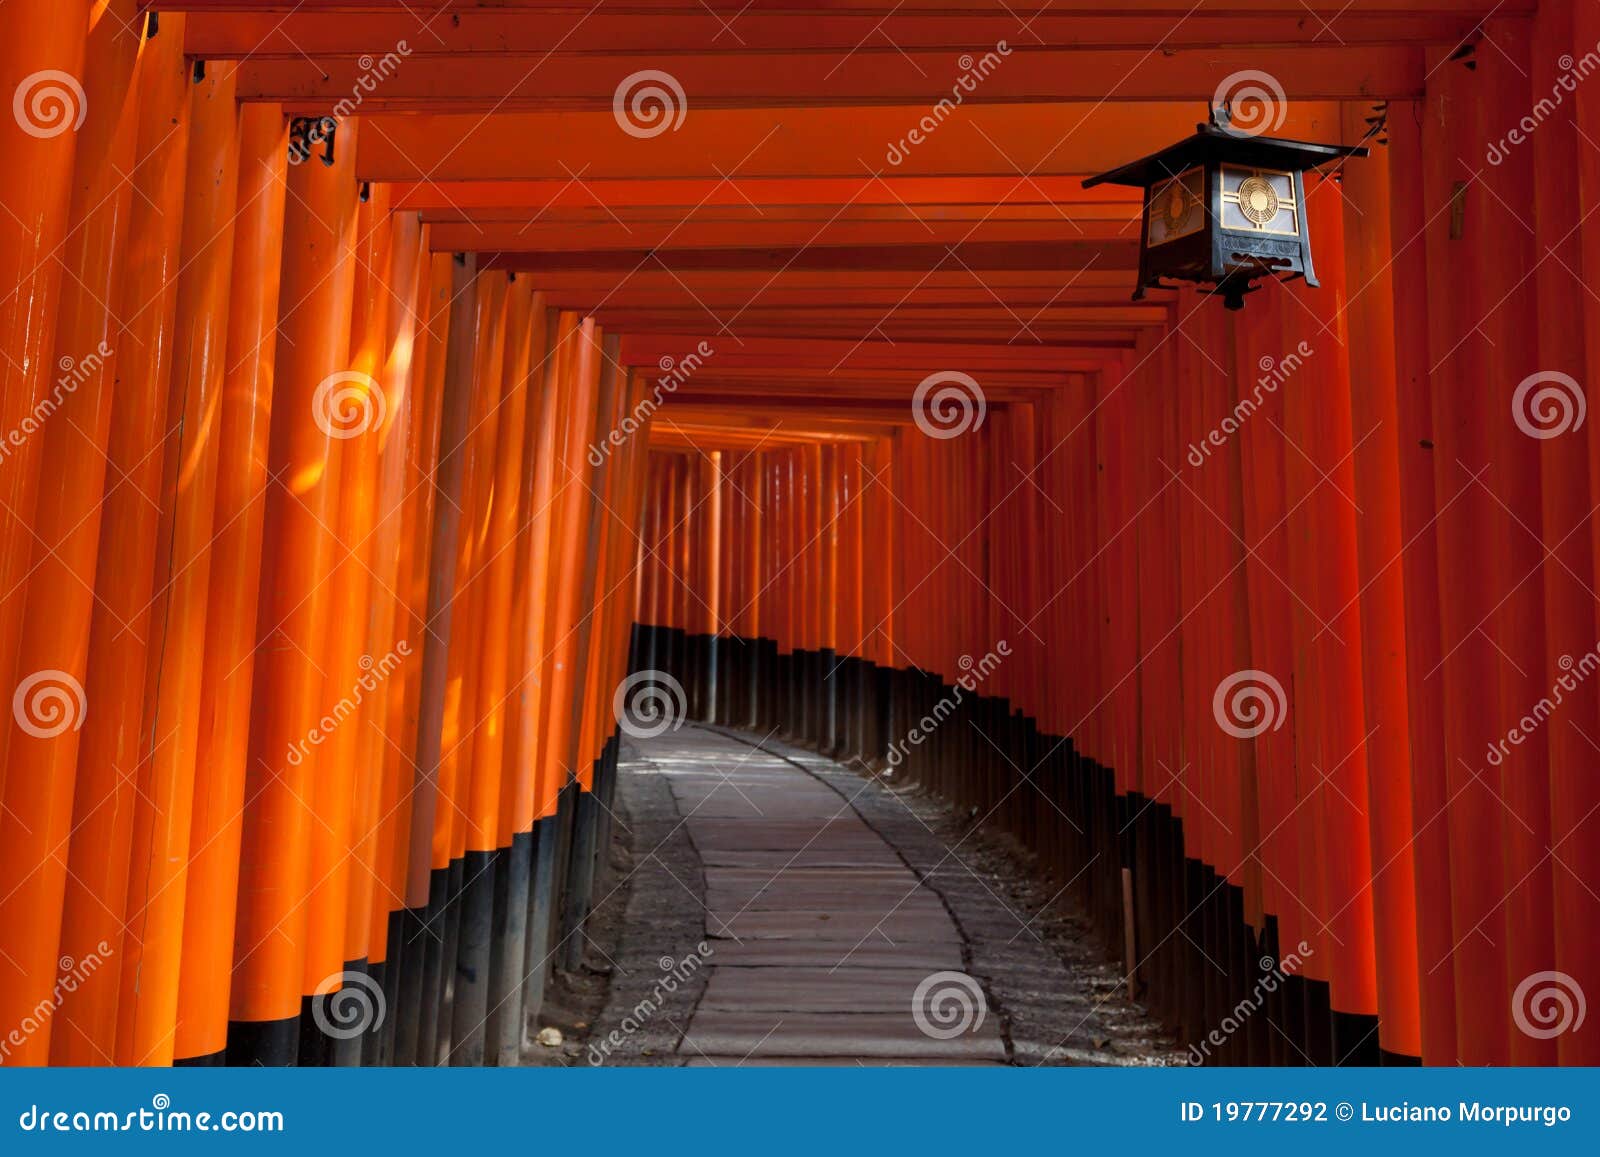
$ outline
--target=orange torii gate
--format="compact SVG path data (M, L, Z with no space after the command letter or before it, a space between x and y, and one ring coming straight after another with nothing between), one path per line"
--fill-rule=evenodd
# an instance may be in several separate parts
M1162 0L1065 0L1033 16L873 0L801 15L776 4L654 0L577 22L556 0L424 0L399 13L333 0L9 0L0 64L0 334L0 657L13 714L0 731L0 1030L0 1061L24 1064L515 1064L553 969L579 963L628 726L696 721L778 735L934 793L1023 841L1132 957L1144 997L1213 1063L1600 1064L1596 1034L1547 1031L1548 1000L1600 990L1596 425L1585 421L1600 309L1583 271L1600 267L1600 91L1576 82L1600 39L1600 9L1576 0L1364 0L1344 11L1333 43L1295 0L1171 18ZM1186 133L1229 75L1250 68L1276 79L1276 135L1379 143L1370 160L1307 182L1323 287L1269 286L1237 316L1186 290L1129 301L1143 212L1139 196L1081 180ZM624 99L641 66L671 76L653 120ZM1215 1047L1208 1029L1257 998L1267 1014Z

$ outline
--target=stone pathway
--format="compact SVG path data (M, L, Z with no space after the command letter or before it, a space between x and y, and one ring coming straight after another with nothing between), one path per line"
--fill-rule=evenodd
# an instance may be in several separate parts
M1029 919L1009 906L917 812L881 785L808 752L706 728L686 727L653 740L625 743L618 795L634 856L631 891L607 1006L591 1033L590 1064L921 1064L1142 1063L1136 1055L1102 1054L1114 1020L1132 1017L1140 1041L1152 1032L1125 1002L1106 999L1115 974L1077 975L1030 930Z

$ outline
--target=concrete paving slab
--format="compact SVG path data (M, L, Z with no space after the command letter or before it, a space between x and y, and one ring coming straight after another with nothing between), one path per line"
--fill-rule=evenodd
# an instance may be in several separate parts
M877 937L862 943L855 939L830 940L814 938L806 941L752 940L716 940L714 961L716 969L737 967L848 966L856 968L888 967L921 970L927 972L962 969L963 963L959 943L913 942L890 944Z
M903 1013L849 1012L825 1013L778 1013L734 1012L702 1008L696 1012L679 1053L747 1057L818 1057L839 1056L1004 1062L1007 1052L994 1017L986 1018L977 1030L944 1040L929 1036L913 1020L909 1008Z
M1073 963L1042 939L1038 912L1007 888L1017 877L975 855L971 830L951 820L936 800L896 792L816 755L776 743L771 754L730 733L687 725L656 740L624 744L623 783L637 775L650 785L629 798L668 801L666 809L628 819L685 845L691 863L674 863L643 908L633 911L643 893L637 884L629 902L632 973L651 976L658 955L682 957L702 936L711 946L682 1011L660 1030L635 1032L623 1063L710 1065L943 1065L1148 1063L1153 1025L1115 994L1115 969L1090 950L1078 950ZM982 995L987 1015L977 1030L946 1039L928 1033L912 1014L913 993L937 972L958 972ZM619 1024L639 995L618 982L610 1023ZM651 858L639 870L664 875ZM648 858L652 843L634 851Z
M838 940L851 939L859 941L875 937L894 943L917 942L945 942L960 945L960 933L944 911L911 911L877 908L858 912L807 911L790 909L756 911L712 910L711 914L720 930L718 935L741 939L807 940L822 936Z
M858 1011L911 1014L913 994L930 973L920 969L844 967L838 968L780 966L769 968L719 968L712 974L699 1008L732 1011L821 1012Z
M865 847L888 851L882 840L857 818L843 818L821 821L763 818L705 818L695 816L685 821L691 836L702 850L721 850L744 849L793 851L808 847Z
M898 863L892 852L880 845L876 848L869 846L853 846L837 847L815 846L794 850L711 849L702 851L703 862L709 866L757 868L777 872L809 867L833 867L888 868Z
M945 911L943 904L913 883L908 887L904 881L887 882L877 886L847 885L844 890L836 885L818 886L792 880L793 873L785 873L765 886L755 885L739 888L707 888L706 907L721 911L808 909L842 911L875 911L881 914L895 909L914 911Z

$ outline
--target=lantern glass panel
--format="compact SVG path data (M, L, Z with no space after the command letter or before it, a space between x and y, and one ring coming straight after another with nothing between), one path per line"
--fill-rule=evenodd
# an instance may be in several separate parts
M1199 232L1205 227L1204 168L1196 167L1167 181L1152 187L1149 196L1148 246L1159 246Z
M1224 229L1239 232L1295 236L1300 234L1299 208L1295 194L1295 182L1292 174L1276 171L1222 166L1221 223Z

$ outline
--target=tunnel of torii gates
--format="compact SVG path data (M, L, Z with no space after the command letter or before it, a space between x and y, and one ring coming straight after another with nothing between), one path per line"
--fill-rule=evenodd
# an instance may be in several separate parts
M0 208L0 657L12 710L0 731L0 1055L7 1064L514 1064L552 971L578 958L632 692L687 718L784 736L922 788L1027 843L1118 951L1131 932L1142 1000L1190 1038L1250 996L1264 954L1299 966L1214 1060L1264 1063L1597 1064L1600 1024L1581 1022L1600 985L1600 692L1596 590L1600 422L1583 421L1600 336L1600 4L1571 0L1057 0L1052 4L632 0L622 9L530 0L363 2L7 0L0 15ZM1370 146L1372 155L1306 181L1320 285L1267 282L1238 313L1187 286L1134 301L1141 193L1081 182L1187 135L1242 72L1279 137ZM330 1039L314 1014L355 976L381 986L392 1014L362 1038ZM654 110L622 97L642 70L657 72Z

